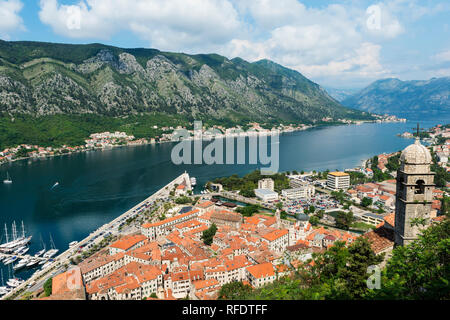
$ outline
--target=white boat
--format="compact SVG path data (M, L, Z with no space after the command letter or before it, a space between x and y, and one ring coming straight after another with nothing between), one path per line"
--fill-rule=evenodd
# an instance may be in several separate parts
M50 233L50 240L52 249L46 252L43 256L45 258L50 258L57 254L59 251L60 250L56 249L52 238Z
M59 185L59 182L57 182L52 186L51 190L52 189Z
M27 247L23 249L17 254L19 255L23 255L29 251L29 248Z
M0 286L0 297L5 295L10 292L10 289L6 287L2 286L1 288Z
M60 251L57 249L53 249L49 250L49 251L45 253L43 257L46 258L50 258L57 254Z
M44 242L43 241L42 236L41 234L40 239L42 246L42 250L39 251L33 256L38 257L39 257L43 255L46 251L46 247Z
M69 247L72 247L78 244L78 241L73 241L69 243Z
M17 247L14 251L14 253L17 253L21 251L27 247L25 246L19 246L21 247Z
M45 248L41 250L34 255L35 257L39 257L43 255L45 252L46 251Z
M0 249L5 252L10 252L18 249L18 247L26 246L31 240L33 236L26 237L25 235L25 231L23 221L22 222L22 236L20 237L18 236L15 222L13 222L12 227L12 239L10 242L8 236L7 227L5 223L5 227L6 243L0 245Z
M39 260L37 259L30 259L29 263L25 266L28 267L32 267L38 264Z
M15 271L21 269L25 267L29 261L27 260L23 261L22 259L20 262L16 264L13 268Z
M14 279L10 279L7 281L7 285L14 288L19 286L20 285L25 281L18 278L12 278Z
M1 296L5 295L6 294L10 292L9 288L4 285L3 272L4 271L0 269L1 276L1 280L0 295Z
M8 265L14 262L18 259L17 256L13 256L15 257L12 257L3 263L6 265Z
M53 262L49 262L51 261L47 262L43 265L41 269L43 270L50 266Z
M197 182L195 177L191 177L190 180L191 186L196 186Z
M2 182L5 184L12 184L12 181L9 175L9 172L7 172L7 178Z

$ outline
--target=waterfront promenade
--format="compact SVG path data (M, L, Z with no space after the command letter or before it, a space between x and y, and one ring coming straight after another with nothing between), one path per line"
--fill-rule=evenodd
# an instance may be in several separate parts
M190 191L191 187L189 174L186 172L181 175L147 198L112 221L102 226L93 232L87 237L79 242L74 246L65 251L55 258L53 263L46 268L34 274L22 284L1 298L4 300L17 295L20 291L25 290L32 284L42 280L43 277L49 274L54 269L61 269L64 264L70 264L70 258L77 254L77 251L80 249L90 241L100 237L100 235L114 228L122 220L132 218L143 212L148 205L158 199L169 197L171 191L176 185L185 184Z

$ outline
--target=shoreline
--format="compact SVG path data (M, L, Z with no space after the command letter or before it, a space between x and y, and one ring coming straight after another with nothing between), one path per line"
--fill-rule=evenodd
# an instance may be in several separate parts
M137 144L115 145L111 145L104 147L84 148L80 150L71 151L64 153L34 157L33 156L16 158L11 160L0 162L0 168L4 165L13 163L19 161L33 159L45 160L51 158L65 156L73 154L82 153L86 153L92 151L96 151L111 150L116 148L125 147L131 147L151 145L155 145L159 144L168 143L179 142L177 141L164 141L152 142L145 138L141 138L146 140L148 142ZM362 120L355 123L333 123L327 124L309 125L305 128L290 129L286 130L282 130L276 129L277 134L290 133L304 131L311 129L318 128L338 126L345 125L359 125L369 123L401 123L404 121L381 121L381 122L374 120ZM235 134L227 135L224 134L220 137L213 137L216 138L226 138L233 137L231 138L244 137L266 135L272 135L274 131L262 132L257 132L256 134L252 134L244 131L244 135L239 134ZM211 141L212 137L203 137L202 140L207 141ZM200 140L194 136L191 136L188 140L194 141L195 140Z

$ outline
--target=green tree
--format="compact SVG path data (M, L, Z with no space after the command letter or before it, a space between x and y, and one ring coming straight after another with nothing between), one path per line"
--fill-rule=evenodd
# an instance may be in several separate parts
M252 288L248 285L246 285L241 282L233 282L225 284L221 287L221 288L219 292L218 299L221 300L243 300L252 292Z
M185 204L190 203L192 202L191 198L190 198L186 196L184 196L177 198L175 201L175 203L180 204Z
M317 211L316 216L320 219L322 219L324 217L325 211L322 209L321 209Z
M203 241L205 245L211 245L213 241L213 239L217 231L217 226L213 223L210 228L209 228L206 230L204 230L202 235L201 238Z
M383 261L383 255L376 255L371 248L371 246L367 238L363 237L359 237L348 247L348 253L349 253L345 268L344 267L340 273L340 277L346 282L344 288L338 293L336 298L360 299L364 297L368 290L367 284L367 280L369 276L367 272L369 266L377 265Z
M310 221L311 225L316 226L319 222L319 218L316 216L311 216L309 219L309 223Z
M248 217L252 216L252 215L260 210L260 206L256 205L250 205L243 207L239 207L234 211L241 213L243 216Z
M43 287L44 289L44 293L46 297L50 296L52 293L52 277L48 279L47 279L44 284Z
M372 206L373 200L367 197L364 197L361 201L361 206L366 207L370 206L371 204Z
M339 211L335 219L336 223L336 227L341 229L348 230L352 224L354 220L353 213L351 212L347 212Z
M450 296L449 284L450 280L450 221L447 217L443 222L435 224L424 230L417 240L406 246L399 246L394 249L392 255L383 271L381 281L382 286L380 290L372 290L365 296L369 299L415 299L419 300L428 299L436 300L441 299L449 300Z

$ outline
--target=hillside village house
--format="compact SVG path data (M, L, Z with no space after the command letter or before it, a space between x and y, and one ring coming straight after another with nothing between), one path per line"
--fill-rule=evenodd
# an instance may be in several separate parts
M273 282L276 278L274 267L271 262L266 262L268 263L259 264L247 267L247 277L249 282L255 289Z
M262 236L262 240L266 242L267 242L269 250L274 251L282 252L289 244L289 231L286 229L278 230L278 229L273 231Z
M126 236L116 241L109 246L110 255L113 255L117 253L124 252L125 252L129 250L137 248L143 245L147 239L147 237L143 235L139 234L141 235L134 235Z
M168 234L173 227L177 224L186 221L191 220L197 217L199 212L198 208L188 212L160 221L153 223L146 223L141 226L141 231L143 235L150 239L155 239L159 236Z

